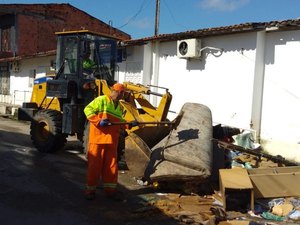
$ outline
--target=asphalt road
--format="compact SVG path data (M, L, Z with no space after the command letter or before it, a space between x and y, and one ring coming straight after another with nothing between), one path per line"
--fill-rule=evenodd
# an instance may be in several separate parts
M162 224L166 225L171 224L180 224L175 219L168 217L157 210L149 207L149 199L155 195L153 190L140 187L128 171L120 171L119 176L119 190L124 196L124 201L115 201L105 198L99 188L96 200L90 201L84 199L83 192L85 180L86 166L86 161L84 156L81 152L80 143L73 138L70 137L65 149L53 154L47 154L38 152L31 143L29 132L29 124L0 116L0 224L9 225L36 225L40 224L47 225L92 225L100 224L111 225L115 224L122 225L138 225Z

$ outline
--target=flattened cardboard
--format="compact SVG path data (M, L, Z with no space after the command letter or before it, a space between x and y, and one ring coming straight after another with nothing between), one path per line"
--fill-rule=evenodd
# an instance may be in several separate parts
M254 194L255 198L267 198L290 197L296 197L300 196L300 190L299 186L300 182L300 166L294 166L292 167L286 167L266 168L248 169L247 171L249 175L250 180L252 181L253 185Z
M217 225L249 225L250 223L250 221L244 220L229 220L227 221L222 221Z

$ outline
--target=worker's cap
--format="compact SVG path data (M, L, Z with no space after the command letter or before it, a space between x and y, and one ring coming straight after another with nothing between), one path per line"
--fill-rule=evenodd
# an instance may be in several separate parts
M120 83L116 83L112 86L112 90L114 90L120 92L125 90L124 85Z

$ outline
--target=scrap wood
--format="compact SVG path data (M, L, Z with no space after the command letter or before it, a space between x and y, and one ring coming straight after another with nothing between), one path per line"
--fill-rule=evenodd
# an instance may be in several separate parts
M241 163L243 164L248 163L250 164L252 168L258 168L256 167L262 168L266 168L277 167L281 166L279 164L267 159L263 157L259 158L256 156L255 156L245 153L242 154L237 156L232 159L236 161L236 162Z
M208 213L210 212L211 204L205 204L207 205L201 204L180 204L180 208L183 210L184 210L197 213Z
M190 223L196 223L198 224L211 219L214 215L211 209L212 204L214 200L212 196L206 196L202 197L197 195L179 195L169 194L165 196L164 195L164 199L159 199L152 204L167 215L171 216L182 222L189 224Z
M181 209L179 205L176 201L171 201L167 199L162 199L160 200L159 200L153 203L153 205L166 214L177 214L175 213L181 210Z
M212 196L207 196L203 197L196 195L184 195L186 196L181 196L176 199L175 200L180 203L185 204L212 204L214 200L213 200Z
M259 164L259 168L273 168L281 166L279 164L269 160L261 160Z
M264 157L274 162L286 165L287 166L299 166L300 164L300 163L294 162L287 160L281 156L279 155L275 156L265 153L262 151L257 151L257 149L250 149L246 148L226 142L218 140L219 139L212 139L213 143L215 143L221 148L228 150L241 152L246 153L257 156L260 158Z
M248 163L253 167L257 166L257 160L258 160L256 156L252 156L248 154L241 154L243 155L239 155L233 158L233 159L239 163Z
M187 224L202 224L211 225L215 225L215 216L211 214L205 214L201 213L199 214L195 213L191 213L187 211L182 211L177 215L177 219L181 222L183 222Z
M167 198L171 200L174 200L180 197L181 195L182 194L172 193L167 193L169 194L165 195L165 198Z
M222 221L217 225L246 225L250 224L251 221L253 225L253 222L252 221L244 220L229 220L227 221Z
M178 208L182 208L186 207L193 206L200 209L206 209L210 207L213 204L214 200L211 196L209 197L201 197L196 195L192 196L185 196L181 195L176 197L176 195L170 195L170 198L167 194L164 199L160 199L155 202L154 204L159 207L166 207L175 206Z

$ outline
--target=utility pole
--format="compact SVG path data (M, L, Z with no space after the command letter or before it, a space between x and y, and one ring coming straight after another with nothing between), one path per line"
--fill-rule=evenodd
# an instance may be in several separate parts
M155 36L158 35L159 25L160 9L160 0L156 0L156 9L155 24Z

